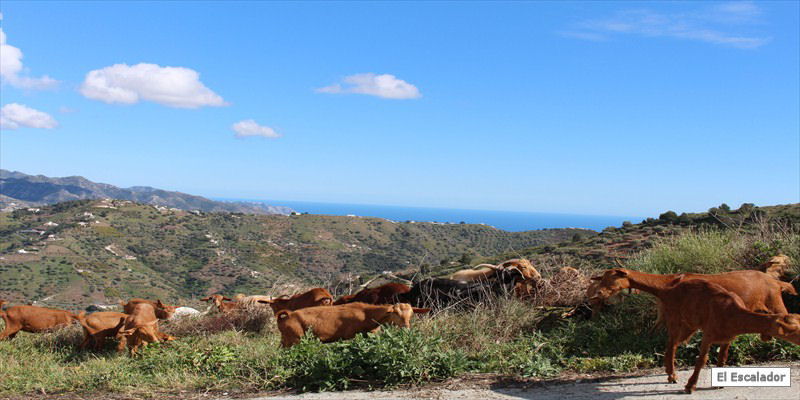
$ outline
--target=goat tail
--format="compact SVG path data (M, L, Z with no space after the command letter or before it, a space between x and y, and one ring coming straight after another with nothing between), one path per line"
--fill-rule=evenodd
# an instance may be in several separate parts
M277 321L279 321L279 322L287 319L290 315L290 311L286 310L280 310L276 315Z
M782 281L778 281L781 287L781 292L788 293L796 296L799 294L798 293L792 284L787 282Z

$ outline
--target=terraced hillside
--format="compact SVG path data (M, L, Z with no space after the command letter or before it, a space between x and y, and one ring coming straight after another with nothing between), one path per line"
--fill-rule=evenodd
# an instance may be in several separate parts
M388 270L398 272L467 263L473 259L522 248L566 241L575 235L594 236L597 232L575 229L558 229L512 233L481 225L460 224L404 223L372 218L307 215L288 216L190 212L117 200L80 200L36 208L0 213L0 298L15 302L38 301L47 305L73 308L135 296L156 297L173 301L216 292L264 292L279 285L333 284L344 276L369 275Z

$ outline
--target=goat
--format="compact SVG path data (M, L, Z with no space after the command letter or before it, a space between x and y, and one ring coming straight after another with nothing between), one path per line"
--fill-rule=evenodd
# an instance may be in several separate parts
M465 307L486 301L493 296L503 295L511 292L517 280L522 279L522 273L514 267L506 269L494 271L494 277L486 281L473 282L471 283L442 278L431 278L416 283L409 292L398 295L398 302L406 302L418 307L446 307L458 305Z
M154 308L157 318L163 320L168 320L172 315L175 311L177 307L173 306L168 306L164 304L159 299L155 302L149 300L137 298L131 298L127 304L120 302L120 304L123 308L123 313L128 314L132 313L136 305L141 304L150 304Z
M735 271L716 275L704 274L677 274L665 275L651 274L620 268L605 271L602 276L591 278L601 283L593 299L597 301L608 298L622 290L630 288L638 289L655 295L659 300L657 325L664 317L665 311L661 293L680 281L702 280L717 284L723 288L738 295L747 309L751 311L778 314L788 314L781 298L781 290L793 294L797 294L791 285L774 279L762 272L750 270ZM667 369L669 382L675 382L674 369L674 349L677 345L668 344L665 354L665 365ZM722 367L727 360L730 341L720 345L717 366ZM762 336L762 339L769 340L768 336Z
M399 302L398 296L410 291L412 287L398 283L386 283L386 284L373 288L366 288L353 295L342 296L332 304L337 305L355 302L360 302L370 304L394 304Z
M354 302L355 300L354 299L357 294L358 293L355 294L343 295L339 297L336 301L334 301L333 305L340 305Z
M511 259L503 262L498 265L504 269L515 268L520 271L523 276L524 280L537 280L541 279L541 274L537 271L533 265L529 260L524 258L518 259Z
M592 311L592 319L596 319L599 315L602 307L608 304L617 302L622 295L622 290L609 295L609 297L604 298L600 296L598 292L601 286L601 282L592 277L588 286L585 293L590 307ZM639 291L634 289L628 288L628 293L638 293Z
M503 269L499 267L491 264L481 264L472 268L460 270L450 275L449 279L458 281L469 282L483 280L487 280L493 277L495 271Z
M273 298L270 296L256 295L246 296L240 293L234 296L233 300L238 304L240 308L261 308L266 307L264 303L259 303L259 300L270 300Z
M79 321L83 328L84 334L84 339L79 347L82 351L91 340L93 342L95 350L100 350L104 342L106 337L115 337L127 318L128 314L116 312L96 312L84 317L79 316Z
M240 308L239 304L231 301L232 299L223 296L218 294L214 294L199 300L207 302L212 301L214 303L207 308L206 313L210 311L213 305L217 306L217 311L222 313L231 311Z
M309 291L291 296L282 296L276 299L264 300L258 300L258 303L269 304L276 316L282 310L293 311L308 307L319 306L330 306L333 302L333 298L329 292L323 288L314 288Z
M180 319L186 317L193 317L201 315L199 311L193 308L189 307L185 307L181 306L176 308L173 314L170 318L170 320L176 319Z
M163 340L165 341L174 340L172 336L163 334L158 331L158 319L156 315L156 308L149 303L143 302L134 306L130 314L127 315L116 336L119 341L118 351L122 351L127 344L131 355L134 355L140 345L150 343L157 343Z
M0 341L7 338L13 339L21 329L23 332L37 333L48 331L63 326L69 325L78 320L81 316L86 314L82 311L78 316L68 311L29 305L20 305L11 307L4 311L0 311L0 317L2 317L5 323L5 327L4 331L0 333ZM0 309L5 302L6 301L0 301Z
M705 365L711 344L728 345L738 335L748 333L759 333L764 337L778 337L800 345L800 314L763 314L753 312L747 309L741 297L717 284L701 279L683 280L679 276L678 283L667 289L655 289L655 293L664 305L669 335L667 350L665 354L665 366L670 382L675 383L674 356L677 346L688 341L699 328L703 331L701 346L694 370L685 387L687 393L694 391L700 372Z
M776 279L780 279L787 272L790 261L789 257L784 255L778 255L770 258L762 267L763 272L767 273L767 274Z
M414 313L427 313L429 309L414 308L405 303L390 305L373 305L361 303L350 303L345 305L333 306L319 306L304 308L296 311L282 310L278 312L276 316L278 328L281 334L281 347L288 348L298 343L306 331L310 329L323 342L331 342L342 339L350 339L362 332L375 332L384 324L406 327L410 327L410 320Z

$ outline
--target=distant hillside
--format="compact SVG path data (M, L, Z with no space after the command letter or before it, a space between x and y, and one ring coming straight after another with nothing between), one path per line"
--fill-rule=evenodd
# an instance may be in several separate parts
M137 296L172 299L202 296L213 292L236 293L264 293L276 286L288 284L323 284L328 287L344 276L374 275L383 271L406 272L458 265L502 252L565 241L577 234L588 237L596 235L594 231L575 229L553 229L524 232L507 232L483 225L420 223L401 223L375 218L305 215L256 215L221 213L194 213L116 200L84 200L0 213L0 298L16 302L39 301L49 305L79 306Z
M800 229L800 203L794 204L757 207L747 202L734 211L724 204L702 213L684 213L679 215L672 211L663 212L658 218L649 218L637 224L626 222L620 227L609 227L598 234L589 236L577 235L568 241L556 244L539 245L513 252L505 252L480 260L484 262L494 262L521 255L533 259L540 259L544 257L565 257L574 259L576 263L582 263L587 266L606 268L616 266L616 260L623 260L636 253L652 246L654 241L664 237L673 236L690 230L707 229L729 229L756 230L758 225L776 223L783 229Z
M107 184L93 182L79 176L52 178L39 175L35 176L0 169L0 210L60 203L66 201L88 199L117 199L190 211L197 210L208 212L236 212L252 214L289 214L293 211L287 207L265 205L260 203L244 202L227 202L215 201L199 196L142 186L122 188Z

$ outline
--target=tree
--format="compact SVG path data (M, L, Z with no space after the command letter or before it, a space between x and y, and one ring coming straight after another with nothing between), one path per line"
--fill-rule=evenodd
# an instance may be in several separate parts
M623 221L622 226L625 227L631 227L633 225L631 221Z
M660 214L659 219L660 220L664 222L673 223L677 222L678 220L678 216L675 212L670 210L664 213Z
M718 208L724 213L728 213L730 212L730 208L726 203L722 203Z
M756 207L753 203L742 203L737 212L744 214L749 213Z

